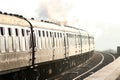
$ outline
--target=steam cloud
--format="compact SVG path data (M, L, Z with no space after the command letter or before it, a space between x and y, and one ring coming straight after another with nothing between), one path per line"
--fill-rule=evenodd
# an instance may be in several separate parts
M19 0L15 1L17 0L12 0L8 2L8 0L3 0L1 4L0 5L0 10L2 11L13 13L21 14L26 17L31 18L33 17L34 18L46 20L46 19L49 20L60 22L61 24L65 24L70 26L79 27L77 28L82 28L89 31L90 32L95 33L95 36L99 36L101 33L101 31L97 28L95 23L94 12L93 13L94 8L92 7L85 7L87 6L86 1L83 1L83 2L79 0ZM91 13L91 11L88 10L90 10L93 9ZM82 4L86 4L86 5L82 5ZM5 6L6 5L8 6Z
M71 9L71 5L72 6L70 1L66 0L69 2L65 2L64 0L48 0L44 2L43 2L40 7L43 7L41 8L43 9L40 8L38 11L39 15L38 13L39 18L41 14L42 16L43 17L48 18L52 20L55 20L56 22L56 20L63 24L67 24L68 22L68 18L67 14L68 16Z

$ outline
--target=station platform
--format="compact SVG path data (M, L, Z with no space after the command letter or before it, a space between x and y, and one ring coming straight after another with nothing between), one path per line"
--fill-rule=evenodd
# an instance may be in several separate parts
M120 58L119 56L116 60L104 67L91 75L84 79L85 80L120 80Z

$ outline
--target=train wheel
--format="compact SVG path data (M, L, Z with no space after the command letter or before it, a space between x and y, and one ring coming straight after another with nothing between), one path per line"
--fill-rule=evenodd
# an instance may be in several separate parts
M4 80L2 76L0 76L0 80Z
M21 72L16 72L13 77L13 80L40 80L38 79L39 77L38 72L30 69L31 70L19 71Z
M27 80L26 74L22 71L18 72L16 72L13 77L14 80Z

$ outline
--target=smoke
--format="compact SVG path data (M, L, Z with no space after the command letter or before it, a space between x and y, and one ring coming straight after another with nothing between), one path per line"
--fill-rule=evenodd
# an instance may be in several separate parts
M0 10L4 12L19 14L20 14L26 17L31 18L33 17L38 19L42 18L43 19L48 19L61 22L62 23L67 24L69 22L72 24L74 24L76 20L77 20L75 15L73 15L73 11L72 11L74 7L74 3L73 5L74 1L72 0L9 0L11 1L5 0L0 0L1 4L0 2Z
M28 18L32 18L32 17L36 19L50 20L60 22L58 23L65 24L71 26L76 26L74 27L82 28L91 32L94 34L95 33L101 34L101 30L97 28L95 22L96 24L96 18L95 14L96 12L94 10L94 6L89 6L91 2L87 1L89 0L82 1L78 0L16 0L18 1L14 0L9 0L11 1L5 0L0 0L1 1L0 6L0 10L3 11L10 13L13 13L20 14ZM87 3L85 2L89 2L90 3ZM94 35L97 36L96 34Z
M113 36L115 35L118 35L120 29L119 30L120 22L120 13L119 9L120 5L119 4L119 0L0 0L0 10L4 12L19 14L21 14L26 17L29 18L34 17L32 18L39 19L46 19L55 21L72 26L84 29L88 31L94 35L97 42L98 47L103 48L109 47L111 43L113 43L112 39L108 37L107 36L111 35L111 36L115 37L116 40L118 36ZM104 47L103 44L105 41L108 42L108 44ZM117 28L110 28L110 27L114 27L117 26ZM109 42L107 41L108 39L108 38L110 39ZM117 44L113 44L112 46L116 45ZM111 29L111 33L109 30ZM109 35L108 35L109 31L110 33ZM115 34L113 35L112 32ZM104 35L104 39L103 37ZM119 38L118 40L120 40Z
M14 0L9 0L11 1L5 0L0 0L1 4L0 2L0 10L4 12L19 14L20 14L26 17L31 18L33 17L39 19L49 19L51 20L58 21L63 24L65 24L73 26L80 25L79 23L78 25L78 22L82 23L81 21L85 19L87 15L85 15L81 5L82 2L78 0L16 0L18 1Z
M0 6L0 10L4 12L20 14L28 18L32 18L32 17L36 19L44 19L56 21L61 23L62 24L66 24L70 26L79 27L77 28L82 28L91 32L96 35L96 33L101 34L100 30L97 28L95 23L96 19L95 13L96 13L94 9L95 9L94 6L91 6L91 1L87 0L83 1L79 0L9 0L11 1L5 0L0 0L1 1Z
M71 4L70 6L71 3L67 0L68 2L63 1L65 0L45 0L45 1L41 3L40 9L37 10L39 14L38 15L39 17L43 16L41 17L49 18L50 20L59 21L61 23L66 24L67 22L67 17L68 13L71 9Z

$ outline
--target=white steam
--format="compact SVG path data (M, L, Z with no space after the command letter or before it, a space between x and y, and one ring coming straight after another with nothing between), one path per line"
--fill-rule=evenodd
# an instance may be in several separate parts
M99 12L98 9L96 13L96 8L94 7L98 4L93 4L94 0L91 1L87 0L0 0L1 4L0 2L0 10L4 12L13 13L21 14L26 17L30 18L33 17L38 19L42 18L43 19L51 19L57 21L58 21L63 24L67 24L68 25L77 27L82 28L89 31L90 32L94 34L95 38L97 38L102 34L102 30L99 28L97 28L96 21L96 17L97 15L95 14Z

